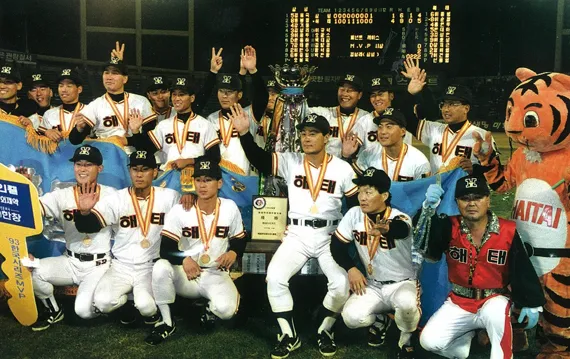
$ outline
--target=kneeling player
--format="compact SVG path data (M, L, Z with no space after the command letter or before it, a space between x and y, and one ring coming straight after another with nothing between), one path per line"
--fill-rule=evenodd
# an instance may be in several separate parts
M210 327L215 317L226 320L232 318L238 310L239 294L229 274L229 270L236 260L243 253L245 246L245 234L240 212L236 204L231 200L218 197L218 191L222 186L221 171L217 162L207 157L203 156L196 159L194 176L196 190L198 198L195 206L189 213L184 211L182 207L177 205L167 214L164 228L162 232L161 259L155 264L152 277L153 293L162 317L162 322L157 323L153 331L145 340L150 345L159 344L175 332L175 325L171 317L169 304L174 302L176 294L188 298L205 298L210 301L201 318L202 324Z
M342 316L347 327L354 328L371 326L370 331L369 346L379 346L383 344L391 320L387 315L378 315L395 309L395 323L401 331L399 343L400 351L397 358L414 358L414 350L410 342L412 334L416 329L421 315L419 299L420 289L412 263L412 244L411 221L409 216L389 206L391 180L384 171L371 167L352 182L359 186L358 198L361 206L351 208L342 219L333 236L331 243L331 251L334 258L348 273L350 287L353 293L344 306ZM362 263L366 266L367 276L365 277L354 264L348 253L349 245L352 240L358 241L357 248Z

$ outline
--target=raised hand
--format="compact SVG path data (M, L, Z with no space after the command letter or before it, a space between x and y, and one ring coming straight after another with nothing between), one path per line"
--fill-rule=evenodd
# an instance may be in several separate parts
M183 269L186 275L188 280L193 280L199 277L202 271L202 270L196 261L195 261L190 257L186 257L183 261Z
M221 55L223 48L220 48L218 52L217 53L214 47L212 47L212 54L210 64L210 71L217 74L220 70L223 64L223 59Z
M180 204L182 204L183 208L185 211L189 212L196 202L197 201L197 197L195 194L191 193L187 193L182 196L180 200Z
M80 186L80 191L77 202L78 208L82 215L88 215L97 203L99 199L99 192L97 192L97 183L86 183L77 185Z
M353 132L349 132L345 137L342 142L342 157L346 158L350 158L358 149L359 144L358 143L358 138Z
M367 281L364 275L356 267L352 267L348 272L348 278L351 291L357 295L361 295L365 294L366 290Z
M413 77L410 81L407 89L410 94L414 95L422 91L422 90L426 84L426 80L427 76L425 70L421 70L419 74L418 75Z
M404 66L405 70L400 73L405 77L409 79L411 79L415 77L418 77L421 71L420 67L419 66L419 59L414 59L407 57L404 61Z
M242 53L241 60L245 69L251 74L253 74L257 72L256 64L257 64L256 52L254 48L252 46L248 45L243 49Z
M111 58L117 58L121 61L125 60L124 59L124 56L125 44L120 44L120 42L118 41L116 41L115 47L116 48L111 51Z
M143 119L141 113L139 109L132 109L129 111L128 124L129 128L133 134L140 133L142 127L143 121Z
M444 193L444 191L440 184L431 184L428 188L426 192L426 199L424 203L426 207L427 206L432 208L436 208L436 207L439 202L441 197Z
M61 141L63 138L62 134L61 133L58 129L50 129L45 131L44 135L52 141L57 142Z
M88 122L86 118L83 114L79 113L75 114L74 113L75 126L78 132L83 132L83 131L88 124ZM72 121L73 123L73 118Z
M224 270L229 270L237 259L237 253L232 250L231 250L227 252L218 257L218 258L214 261L218 263L218 268Z
M493 146L492 139L492 135L490 131L486 131L484 140L478 132L473 132L473 138L475 141L473 148L473 153L481 163L488 161L490 157L492 150Z
M240 104L237 103L232 106L230 110L229 119L231 120L234 127L240 135L245 135L249 130L249 120L247 115Z

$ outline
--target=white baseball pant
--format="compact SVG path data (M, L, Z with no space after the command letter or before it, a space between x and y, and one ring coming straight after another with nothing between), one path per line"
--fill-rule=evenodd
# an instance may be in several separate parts
M95 289L97 285L109 267L110 263L110 256L106 256L98 260L88 261L81 262L79 259L65 255L55 257L50 257L41 259L39 268L35 268L32 273L32 277L34 293L39 299L45 300L52 296L54 292L54 286L79 285L75 300L75 311L78 316L84 319L90 319L97 316L94 310L93 301Z
M309 258L317 258L319 266L327 278L328 282L328 291L323 302L325 308L335 313L340 312L349 295L349 285L346 271L337 264L330 253L330 233L334 231L335 227L327 227L316 229L306 226L298 226L290 225L286 236L274 255L268 267L266 279L268 297L273 312L277 313L293 310L293 299L289 287L289 279L300 270Z
M426 350L448 358L468 358L472 339L475 335L475 330L483 328L487 331L491 344L491 352L490 359L509 359L513 358L512 349L512 333L510 313L511 303L507 297L500 295L488 299L476 313L472 313L463 309L448 298L439 310L429 319L420 336L420 344Z
M411 333L415 331L421 317L420 298L421 290L419 286L419 282L415 280L408 280L396 283L384 285L368 278L368 284L366 287L366 291L363 295L352 294L346 303L341 314L347 327L351 329L370 326L374 323L377 314L395 310L395 322L401 332L399 346L401 347L407 343L411 337Z
M211 312L221 319L226 320L232 318L237 312L239 305L240 296L234 283L227 271L222 271L216 268L208 268L203 270L199 277L193 280L188 280L187 276L183 269L182 265L173 265L166 260L162 259L155 263L152 274L152 287L157 306L158 305L174 303L177 294L183 297L194 299L201 298L205 298L209 300L209 308Z
M94 304L97 309L103 313L109 313L117 309L126 303L128 294L132 291L135 305L143 317L148 317L153 316L158 311L152 293L152 284L151 286L153 262L134 265L126 264L122 263L117 260L112 260L110 268L101 279L95 291L94 300Z

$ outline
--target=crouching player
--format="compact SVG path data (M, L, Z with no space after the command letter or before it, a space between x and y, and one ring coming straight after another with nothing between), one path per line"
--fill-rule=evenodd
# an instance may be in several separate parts
M368 345L379 346L384 344L385 337L392 320L383 313L395 310L395 322L401 332L399 343L400 351L397 358L414 358L414 349L410 342L412 334L416 329L421 315L420 304L420 289L412 263L412 241L411 220L409 216L390 206L390 192L391 180L384 171L371 167L352 182L358 185L358 198L361 206L351 208L342 219L331 240L331 250L333 257L347 272L352 293L342 311L343 319L348 328L370 327ZM358 241L356 245L359 256L366 269L366 276L356 267L349 255L349 245L354 240Z
M216 160L203 156L195 160L195 170L193 175L198 199L195 206L188 213L179 205L173 207L167 215L163 229L160 253L161 258L153 267L152 284L155 300L162 316L162 321L156 324L152 332L145 340L147 344L154 345L159 344L175 332L175 324L172 319L169 305L175 301L176 294L188 298L205 298L209 301L201 318L201 323L209 328L217 317L224 320L232 318L237 313L239 302L239 294L230 276L229 271L236 259L242 255L245 248L245 233L240 212L236 204L231 200L217 197L222 185L221 170Z

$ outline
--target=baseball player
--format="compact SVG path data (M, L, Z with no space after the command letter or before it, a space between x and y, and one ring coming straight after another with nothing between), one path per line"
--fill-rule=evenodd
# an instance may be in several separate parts
M56 81L58 88L59 96L62 102L60 106L47 110L44 114L38 129L39 133L44 135L54 141L58 142L69 137L70 130L75 127L76 117L80 111L84 108L84 104L79 102L79 96L83 90L82 81L75 69L63 69L60 73Z
M133 186L118 191L117 196L110 201L101 204L106 207L104 218L106 224L113 226L114 242L112 249L113 258L109 269L101 279L95 291L94 298L94 306L103 313L109 313L124 305L127 301L127 294L132 291L134 299L134 305L145 319L145 324L155 324L159 317L152 294L151 281L152 266L159 259L160 241L160 232L164 224L165 215L180 199L179 194L174 190L152 186L152 181L157 175L157 166L155 158L151 153L143 150L137 150L130 155L129 170ZM94 227L98 225L92 218L82 216L76 219L76 224L80 229L87 225ZM132 324L123 319L122 324Z
M255 137L255 141L260 147L264 148L267 141L268 136L271 130L270 126L273 118L275 106L280 90L279 86L275 80L268 80L266 83L266 87L268 95L268 99L266 108L258 124L257 131Z
M383 170L388 174L392 181L409 181L430 176L430 165L424 154L410 144L405 144L404 141L406 130L406 119L403 113L393 108L388 107L375 118L374 121L377 131L378 142L374 142L360 153L353 167L357 173L362 174L367 167L374 167ZM349 142L345 140L345 144Z
M151 153L162 151L166 157L166 163L170 163L174 169L181 169L193 165L194 159L205 154L213 158L220 159L219 139L212 123L192 111L192 105L195 99L195 94L188 77L178 77L172 88L172 102L176 115L159 123L154 130L138 135L133 136L137 148L146 148ZM131 114L129 124L132 133L139 133L143 120L139 114Z
M116 58L112 58L109 63L104 66L102 78L106 93L89 103L81 112L83 115L80 119L76 119L76 125L70 134L69 139L72 144L79 144L93 131L94 135L99 138L120 137L125 137L129 135L128 122L128 117L131 110L138 110L143 118L143 124L156 121L156 115L152 110L149 100L142 96L125 92L124 87L128 80L127 66Z
M330 139L328 142L326 151L334 156L341 157L342 153L342 143L346 137L350 136L358 141L358 146L363 146L365 135L362 119L368 112L357 107L358 102L361 98L363 94L363 80L354 74L345 74L338 83L337 97L339 105L334 107L315 107L307 108L305 113L315 113L326 118L329 123L331 128Z
M445 254L448 267L448 276L452 286L452 291L443 305L429 320L421 334L420 341L423 348L448 358L468 358L471 342L477 328L485 328L491 343L491 359L512 358L511 300L521 310L518 320L519 324L528 316L527 330L535 326L545 301L540 283L515 226L515 222L497 217L490 209L490 192L484 177L469 175L457 180L455 195L460 214L459 216L432 215L426 258L437 261ZM439 185L433 184L428 188L423 208L436 208L444 191Z
M23 265L33 269L32 274L34 293L41 301L45 308L40 314L38 321L31 326L34 331L46 330L53 324L64 319L63 307L54 299L54 285L61 286L75 284L79 285L75 301L75 311L80 318L89 319L97 316L93 303L94 291L100 279L110 266L111 229L105 225L106 208L100 204L107 200L116 200L117 193L115 189L97 183L98 174L103 170L103 159L99 149L86 145L77 148L70 161L74 162L74 169L77 185L63 189L57 189L40 197L40 201L43 217L57 219L65 231L66 251L62 256L38 259L30 255L30 261L22 261ZM85 214L93 217L94 221L101 225L97 229L87 228L86 233L82 233L76 228L75 220Z
M324 299L320 314L321 321L317 333L319 350L323 355L330 356L335 354L337 349L332 328L348 296L348 282L346 273L333 259L330 250L330 234L336 227L341 217L341 198L346 195L348 207L355 205L357 188L352 182L354 174L349 164L327 153L325 148L330 135L330 125L326 118L315 114L308 115L297 127L301 135L301 145L304 153L272 153L264 151L254 143L253 136L249 133L247 117L239 105L232 109L231 119L240 136L241 143L249 160L264 175L277 175L285 179L288 187L289 206L288 221L289 225L282 243L272 258L267 271L267 288L270 305L277 318L281 331L277 338L277 342L271 353L272 358L285 358L292 351L300 347L301 342L296 332L293 320L293 299L288 287L290 278L302 268L309 258L317 258L320 267L328 279L328 292Z
M18 98L18 91L22 89L22 84L19 72L13 64L5 63L0 64L0 114L19 116L20 123L28 117L36 113L37 109L37 104L32 100L25 98Z
M160 75L150 76L150 81L146 91L147 97L152 105L152 109L157 116L156 120L157 124L166 119L176 114L171 105L170 104L170 81L164 76Z
M162 316L162 321L156 324L152 332L145 340L150 345L159 344L175 332L175 324L171 318L169 304L173 303L177 294L187 298L206 298L209 302L201 318L202 325L211 328L216 317L226 321L236 314L239 304L239 294L228 271L237 259L242 256L245 246L245 233L239 208L232 200L218 197L218 192L222 185L222 175L217 160L203 156L196 159L194 175L197 197L196 205L188 213L179 205L175 206L167 214L163 229L160 253L162 258L154 266L152 276L153 293Z
M364 149L368 148L378 141L377 132L378 125L374 123L374 119L387 108L392 107L395 95L393 86L392 85L393 79L379 76L371 79L369 84L370 94L370 102L374 109L373 112L367 114L362 120L362 125L366 135L364 141ZM404 143L410 145L412 144L412 134L407 130L404 139ZM413 112L409 114L404 114L406 118L414 114ZM405 92L402 96L412 96L406 93Z
M353 207L344 216L331 239L331 251L334 259L347 271L352 294L343 308L342 315L345 324L350 328L369 327L369 346L379 346L384 344L385 337L392 320L384 315L377 321L377 314L395 310L395 322L401 332L399 343L400 351L397 358L414 358L414 349L411 343L411 336L416 329L421 316L420 303L420 289L412 263L412 222L409 216L390 206L390 190L391 180L383 170L369 167L354 181L358 186L358 197L361 207ZM361 273L349 255L350 244L355 241L360 260L366 267L366 274Z
M51 108L51 100L53 96L53 92L49 85L48 81L44 77L43 73L35 73L31 75L31 81L30 88L28 92L28 97L37 103L38 107L37 113L40 117L44 115L45 112Z
M452 85L447 87L439 105L444 123L436 122L432 119L423 119L418 122L414 115L408 118L408 130L415 134L416 138L422 142L431 149L430 162L432 174L447 168L454 168L458 165L469 173L482 174L482 169L473 153L474 140L473 133L478 132L483 139L487 131L471 124L467 118L473 101L471 92L467 87L460 85ZM408 88L408 92L414 95L422 109L430 108L428 90L424 89L426 76L425 71L419 69L418 65L408 58L405 63L406 71L405 76L411 78ZM435 111L425 110L421 112L432 113Z

